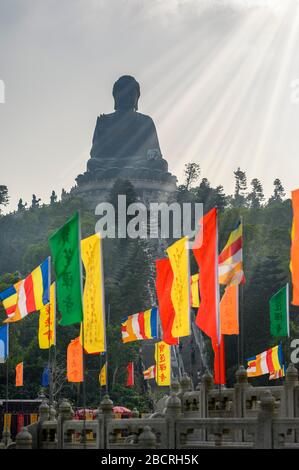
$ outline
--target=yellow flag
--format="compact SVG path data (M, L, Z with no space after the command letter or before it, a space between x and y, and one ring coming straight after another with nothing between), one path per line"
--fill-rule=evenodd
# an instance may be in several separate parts
M189 268L188 237L184 237L173 244L166 250L168 254L174 277L171 292L171 298L175 312L175 316L172 328L172 336L176 338L182 337L190 335L190 291Z
M107 363L105 363L100 372L99 376L99 380L100 386L106 386L107 384Z
M156 381L158 386L170 386L171 382L171 347L163 341L155 344L155 349L156 371L155 370L156 377Z
M81 241L81 254L86 273L86 278L83 297L83 304L84 344L84 349L87 354L94 354L106 351L105 328L104 288L103 283L102 256L101 239L99 234L95 234ZM81 325L80 341L83 346L83 334Z
M200 304L199 289L199 274L196 274L191 276L191 304L192 308L199 308Z
M40 349L48 349L55 344L56 340L55 336L56 306L55 287L55 283L53 283L50 288L50 304L45 305L40 311L39 320L39 331L38 336Z

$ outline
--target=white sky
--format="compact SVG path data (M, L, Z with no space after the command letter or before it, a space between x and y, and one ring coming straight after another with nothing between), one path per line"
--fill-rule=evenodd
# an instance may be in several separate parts
M29 203L34 192L47 203L52 190L70 189L77 175L85 171L97 114L113 111L112 87L115 80L125 74L134 75L141 85L140 112L151 115L156 124L163 156L168 160L171 171L181 177L184 164L191 161L200 162L203 175L214 185L223 184L227 194L233 190L233 171L239 166L247 172L248 180L257 177L262 180L267 196L271 193L273 180L279 176L288 191L299 186L299 103L291 102L292 84L299 76L299 2L294 0L38 0L0 0L0 77L6 85L6 103L0 105L0 183L8 186L11 199L10 209L15 209L20 196Z

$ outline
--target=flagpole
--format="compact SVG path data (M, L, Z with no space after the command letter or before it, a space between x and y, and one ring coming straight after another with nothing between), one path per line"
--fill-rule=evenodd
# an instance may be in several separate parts
M5 444L7 447L8 441L8 432L7 434L8 428L7 422L8 418L8 408L9 388L9 351L10 335L10 331L9 322L7 325L8 332L7 330L7 349L6 368L6 408L5 406L6 412L6 418L5 420L6 428L4 429L5 433Z
M48 323L48 361L49 377L50 381L49 386L49 404L52 405L53 401L53 385L52 368L52 364L51 343L51 337L50 339L51 331L51 257L48 257L48 294L49 298Z
M83 417L84 417L83 424L83 438L84 450L86 447L86 432L85 434L86 428L86 371L85 350L85 346L84 323L83 299L83 270L82 266L81 243L82 236L81 231L81 222L80 211L78 211L78 221L79 253L79 265L80 269L81 301L81 305L83 316L81 324L82 332L82 351L83 373L83 382L82 386L83 396L83 406L84 410Z
M240 292L241 296L240 301L241 299L241 303L239 311L239 342L240 352L238 353L240 356L239 366L244 364L244 333L243 335L244 327L244 285L242 281ZM242 249L243 251L244 249L244 227L243 216L240 216L240 220L242 228ZM244 254L242 250L242 252L243 270L243 274L244 272Z

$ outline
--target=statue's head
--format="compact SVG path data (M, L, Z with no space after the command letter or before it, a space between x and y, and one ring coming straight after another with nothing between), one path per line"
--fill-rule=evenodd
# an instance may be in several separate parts
M121 76L115 83L113 89L113 96L115 101L114 110L138 110L138 102L140 95L140 88L139 84L134 77L130 76Z

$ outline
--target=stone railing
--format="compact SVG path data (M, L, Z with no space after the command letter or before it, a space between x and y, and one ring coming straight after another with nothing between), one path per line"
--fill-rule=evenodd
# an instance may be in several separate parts
M253 387L248 383L245 369L241 367L236 374L236 385L230 389L218 389L214 387L212 377L207 373L195 391L191 389L191 381L187 375L172 384L170 396L163 398L157 406L157 412L146 418L139 418L139 412L135 410L131 419L114 419L113 403L106 394L100 405L97 418L92 421L73 419L74 413L69 402L65 398L59 405L57 418L55 409L44 401L39 408L39 420L18 434L15 443L11 443L9 434L4 432L0 448L22 448L69 449L73 448L92 449L145 449L230 448L299 448L299 394L298 373L294 366L290 365L287 370L284 386L262 387Z

